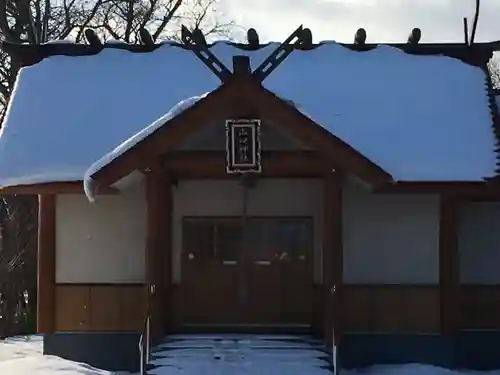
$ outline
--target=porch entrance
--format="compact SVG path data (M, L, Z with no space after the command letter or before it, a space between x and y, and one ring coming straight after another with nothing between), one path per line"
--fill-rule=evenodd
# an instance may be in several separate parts
M182 282L184 293L184 324L197 326L228 327L244 326L289 328L310 326L312 321L313 299L313 218L271 218L249 217L244 225L242 218L183 218L183 231ZM241 240L245 234L245 241Z

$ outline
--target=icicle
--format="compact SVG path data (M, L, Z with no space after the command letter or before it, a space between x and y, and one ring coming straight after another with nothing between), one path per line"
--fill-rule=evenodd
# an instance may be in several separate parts
M98 184L96 180L95 180L90 176L85 176L83 183L84 185L84 190L85 194L90 202L94 203L95 202L95 198L98 188Z

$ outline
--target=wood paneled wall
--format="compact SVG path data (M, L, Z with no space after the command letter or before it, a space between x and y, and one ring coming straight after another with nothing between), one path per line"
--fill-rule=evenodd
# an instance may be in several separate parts
M343 324L346 332L383 332L406 333L439 333L440 327L439 285L427 285L345 285L343 299ZM460 298L461 320L459 324L460 329L500 329L500 285L462 285L460 289Z
M343 325L346 332L431 333L439 333L439 287L435 285L345 285L343 295L343 307L342 311ZM93 284L57 284L56 289L56 314L55 331L141 331L146 307L145 286L138 284L113 285ZM488 286L462 285L461 289L462 329L500 329L500 286ZM316 287L315 292L315 311L317 315L314 320L315 331L321 326L323 304L321 287ZM178 327L183 323L177 322Z
M55 331L142 331L143 322L146 309L146 298L145 287L141 284L56 284L56 306Z
M343 324L346 332L383 332L406 333L430 333L439 332L439 285L433 285L351 285L344 285L343 300Z
M463 329L500 329L500 285L462 285L460 294L461 298L462 321L461 325Z

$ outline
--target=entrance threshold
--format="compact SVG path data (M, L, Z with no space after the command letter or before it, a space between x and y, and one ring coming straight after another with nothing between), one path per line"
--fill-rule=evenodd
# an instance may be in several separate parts
M192 333L258 333L263 334L312 334L312 329L311 325L303 324L277 324L185 324L182 329L183 332Z

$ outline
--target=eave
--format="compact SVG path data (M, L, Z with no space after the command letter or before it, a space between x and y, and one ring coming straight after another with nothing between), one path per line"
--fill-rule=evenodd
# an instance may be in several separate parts
M70 194L84 194L83 181L66 181L64 182L52 182L27 185L17 185L0 188L0 193L10 195L16 194L29 195L47 195ZM119 190L113 187L104 187L96 192L98 194L107 195L114 194L118 194Z
M374 189L374 193L383 194L433 194L451 196L461 199L467 200L492 201L500 200L500 185L495 183L484 181L399 181L393 184Z
M6 41L2 41L0 48L12 56L16 56L23 66L33 65L48 57L60 55L67 56L84 56L95 55L105 49L118 49L128 51L132 53L146 53L151 52L166 44L183 49L191 49L187 46L176 42L159 43L152 45L148 45L121 43L106 43L102 46L97 48L91 45L68 42L49 43L37 45L29 44L22 44ZM478 66L484 66L493 55L494 51L500 51L500 40L482 43L475 43L471 46L461 43L421 43L417 44L405 43L374 43L368 44L342 43L338 44L353 51L366 52L383 45L399 49L409 54L420 55L442 55L459 59L468 64ZM226 43L243 51L257 50L266 47L270 43L256 46L240 43L235 43L220 41L208 45L210 47L218 43ZM293 47L298 50L314 50L330 40L314 44L297 46Z

